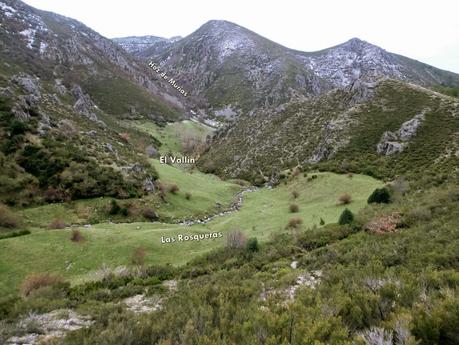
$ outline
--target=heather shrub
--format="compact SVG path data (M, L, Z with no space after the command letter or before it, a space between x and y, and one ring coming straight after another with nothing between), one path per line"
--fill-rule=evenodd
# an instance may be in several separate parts
M85 241L85 238L81 231L78 229L72 229L70 237L70 240L73 242L81 242Z
M137 247L132 253L131 262L134 265L138 265L140 266L145 264L146 252L145 248L141 247Z
M47 273L43 273L39 274L32 274L26 277L22 283L20 289L23 296L27 296L33 291L43 287L49 286L53 286L61 284L65 282L61 276L54 275Z
M190 200L192 196L192 194L188 192L185 193L185 198L188 200Z
M156 188L158 189L158 193L162 201L165 201L166 191L166 190L165 186L161 183L157 181L156 184Z
M303 222L302 218L296 217L292 218L290 218L287 224L286 228L291 229L298 229L301 225Z
M65 222L63 220L59 219L55 219L49 224L48 228L51 229L64 229L66 226Z
M18 225L18 221L16 217L13 213L6 205L0 204L0 227L9 228L16 228Z
M292 203L294 204L290 204L289 206L289 210L291 213L295 213L299 211L299 207L298 204Z
M294 199L298 198L300 194L299 193L299 192L295 190L291 192L291 194Z
M147 207L145 209L144 207L143 214L144 218L145 218L150 221L153 221L158 219L158 217L156 213L153 208Z
M351 195L350 194L345 192L346 193L341 194L338 199L338 203L341 205L345 205L351 203L352 199Z
M169 186L168 189L170 193L174 194L178 193L179 189L179 186L177 184L173 184Z
M245 235L239 230L232 230L227 234L226 243L226 247L232 249L237 249L244 248L246 244L247 241Z

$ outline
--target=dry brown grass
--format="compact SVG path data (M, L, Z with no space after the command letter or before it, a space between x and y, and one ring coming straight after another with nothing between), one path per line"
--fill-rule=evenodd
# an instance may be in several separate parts
M35 273L28 276L24 280L21 285L20 290L23 296L27 296L33 291L43 287L56 285L64 282L63 278L59 276L46 273Z

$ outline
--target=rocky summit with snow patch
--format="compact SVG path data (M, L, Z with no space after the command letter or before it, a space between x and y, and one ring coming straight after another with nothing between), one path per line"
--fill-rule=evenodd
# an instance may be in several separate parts
M213 20L206 23L193 33L177 41L154 38L120 38L114 39L129 52L144 60L153 61L188 88L202 101L201 105L210 108L209 114L221 117L221 113L234 115L249 114L256 108L277 106L294 98L316 96L335 88L347 87L357 81L371 83L382 77L400 80L428 87L434 85L459 86L459 75L438 69L415 60L389 52L379 47L354 37L342 44L316 52L302 52L290 49L269 40L239 25L227 21ZM157 42L168 42L161 45Z

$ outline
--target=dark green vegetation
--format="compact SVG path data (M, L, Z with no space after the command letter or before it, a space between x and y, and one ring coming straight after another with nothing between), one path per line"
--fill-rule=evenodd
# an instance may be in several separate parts
M120 117L133 118L140 118L144 116L160 124L164 124L169 120L175 120L179 119L180 115L179 111L170 107L163 102L155 102L147 91L130 81L119 77L105 77L101 78L95 78L89 79L83 83L87 91L104 112Z
M24 298L9 298L2 301L0 312L4 320L15 320L31 310L42 312L69 307L92 316L95 322L91 327L74 332L50 344L230 344L340 344L363 343L363 337L398 339L396 344L456 344L459 337L457 325L459 283L457 251L459 236L455 228L459 212L459 191L457 186L442 186L395 199L391 204L373 205L360 212L352 225L333 225L278 235L255 251L248 249L220 249L194 260L180 268L146 266L140 272L122 276L109 274L99 281L72 287L53 277L41 277L39 284L47 284ZM147 315L135 315L117 303L126 297L146 291L148 295L164 299L160 310ZM379 217L394 212L403 213L403 219L396 232L383 234L364 231L366 224ZM178 280L178 291L170 290L161 282L172 279ZM11 323L4 323L1 336L6 337L15 329ZM429 210L430 217L416 217L420 209ZM292 260L298 261L296 270L290 267ZM25 287L37 285L36 278Z
M436 91L452 97L459 97L459 87L451 87L441 86L437 86L432 88Z
M389 203L391 198L389 189L387 188L378 188L373 191L373 192L369 197L367 201L369 204L372 203Z
M106 160L105 164L99 160L104 153L100 152L93 145L93 155L88 155L91 149L88 144L89 140L76 131L76 124L71 122L60 122L60 130L50 130L46 137L42 137L38 131L38 125L40 117L39 110L35 109L36 115L20 121L11 111L11 107L5 99L0 98L0 137L1 141L0 154L0 201L12 205L24 205L40 202L55 202L101 196L114 196L123 198L137 196L143 194L142 179L150 176L155 177L157 172L144 161L145 170L133 178L123 174Z
M443 97L428 90L386 79L373 88L338 90L311 100L288 103L282 111L261 111L256 115L240 118L234 126L218 132L212 146L199 162L201 168L224 176L245 178L260 184L278 175L280 170L298 165L306 169L317 169L328 171L362 173L382 179L392 179L398 176L404 176L409 180L424 184L440 184L446 181L458 181L459 158L455 153L458 148L457 133L459 129L458 104L451 98ZM418 115L424 117L413 136L405 141L399 141L404 150L392 154L378 153L377 147L386 132L396 132L406 122ZM369 93L364 97L360 94Z

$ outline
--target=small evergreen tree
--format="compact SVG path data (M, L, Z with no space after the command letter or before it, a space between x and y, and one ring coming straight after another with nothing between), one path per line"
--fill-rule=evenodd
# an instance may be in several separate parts
M384 187L383 188L379 188L375 189L371 195L369 197L367 201L368 204L373 203L389 203L390 201L390 193L388 189Z
M255 237L247 240L246 246L246 250L249 252L257 252L259 249L258 241L256 237Z
M353 222L354 218L354 216L352 212L348 209L346 208L340 215L338 223L341 225L349 224Z
M325 220L324 222L323 218L320 218L320 223L318 224L322 225L320 226L325 225Z

